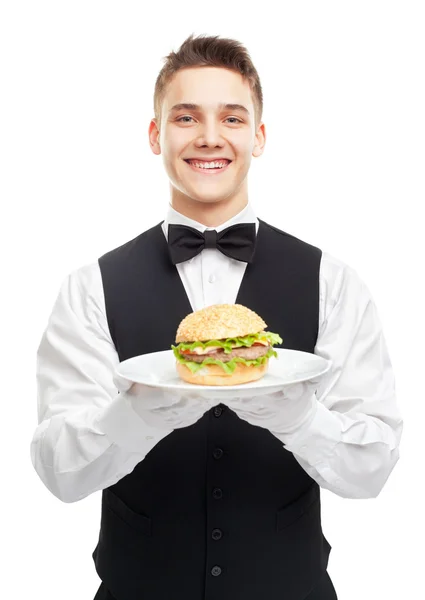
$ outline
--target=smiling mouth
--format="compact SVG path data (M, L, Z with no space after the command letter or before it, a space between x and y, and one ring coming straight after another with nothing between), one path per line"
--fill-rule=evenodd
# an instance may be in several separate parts
M224 167L212 168L206 168L198 167L193 164L192 164L186 159L183 160L188 164L189 167L195 171L195 172L200 173L207 175L211 175L220 173L226 171L232 163L234 161L229 161Z

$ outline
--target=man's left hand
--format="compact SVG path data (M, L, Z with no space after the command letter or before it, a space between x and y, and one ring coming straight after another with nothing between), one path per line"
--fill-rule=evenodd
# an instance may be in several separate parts
M265 428L275 434L288 434L292 433L312 420L316 412L318 402L315 393L318 386L318 381L310 380L283 386L281 390L268 394L262 389L254 396L247 398L242 397L226 398L223 402L241 418L253 425Z

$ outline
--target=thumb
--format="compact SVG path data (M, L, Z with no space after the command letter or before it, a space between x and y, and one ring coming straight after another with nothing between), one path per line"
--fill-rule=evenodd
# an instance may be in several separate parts
M124 378L114 373L113 378L113 382L117 389L122 393L128 391L132 386L134 382L130 380Z

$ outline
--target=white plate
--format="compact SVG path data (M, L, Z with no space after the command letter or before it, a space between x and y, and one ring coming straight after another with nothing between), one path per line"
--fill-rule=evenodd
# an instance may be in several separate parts
M136 356L121 362L116 369L115 374L120 377L133 382L180 392L187 391L198 391L202 396L223 395L228 395L251 396L253 390L261 394L277 391L286 385L309 380L317 381L322 375L328 371L332 363L320 356L305 352L279 348L275 348L278 357L270 357L268 371L260 380L232 386L208 386L191 384L182 380L178 375L176 369L176 360L172 350L163 351Z

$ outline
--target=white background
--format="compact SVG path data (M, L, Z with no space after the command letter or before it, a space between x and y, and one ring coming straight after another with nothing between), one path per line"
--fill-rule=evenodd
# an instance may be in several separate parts
M345 500L323 489L323 528L333 548L328 568L341 600L415 599L425 594L423 580L424 503L422 498L424 397L424 178L425 140L424 41L424 4L419 1L306 1L273 3L158 3L148 9L139 1L3 1L0 11L1 108L1 266L2 364L1 501L2 595L5 599L92 600L100 583L91 558L98 537L101 492L73 504L62 503L45 488L31 466L29 447L36 423L35 353L61 282L67 273L141 233L164 218L169 198L169 185L161 158L150 152L147 129L153 114L153 87L165 56L191 33L235 38L247 46L262 81L267 142L263 157L253 159L249 175L250 201L261 218L349 263L367 284L378 308L395 373L399 401L405 421L400 460L377 500Z

